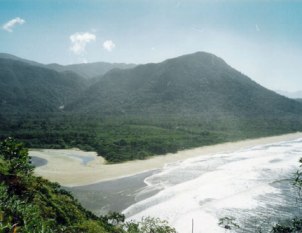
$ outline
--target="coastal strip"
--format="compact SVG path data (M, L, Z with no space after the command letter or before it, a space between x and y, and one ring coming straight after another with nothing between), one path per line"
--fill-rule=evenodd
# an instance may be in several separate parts
M35 168L35 173L37 176L41 176L55 182L57 182L64 186L69 187L79 186L93 184L100 182L138 174L144 172L163 168L167 164L199 156L221 153L227 153L260 145L282 142L302 138L302 133L299 132L277 136L267 137L219 144L180 151L178 153L155 156L145 160L138 160L115 164L107 164L103 157L99 156L94 152L87 152L76 149L58 149L60 150L50 149L30 150L28 155L47 160L47 164Z

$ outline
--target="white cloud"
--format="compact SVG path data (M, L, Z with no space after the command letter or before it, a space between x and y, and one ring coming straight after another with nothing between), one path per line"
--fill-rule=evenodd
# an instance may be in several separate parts
M91 42L96 40L96 36L94 34L86 32L84 33L78 33L78 32L76 33L71 35L70 37L71 45L70 50L76 54L81 54L85 52L86 50L86 45Z
M110 52L116 47L116 46L112 40L106 40L103 44L103 48Z
M25 20L21 18L17 17L5 23L2 28L7 31L9 32L13 32L13 27L17 25L17 24L21 25L25 23Z

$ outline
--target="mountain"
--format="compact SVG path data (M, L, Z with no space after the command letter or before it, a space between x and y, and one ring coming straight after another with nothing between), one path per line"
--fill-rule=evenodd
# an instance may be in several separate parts
M141 114L145 115L148 114L188 115L192 114L214 116L214 115L225 116L255 117L282 116L298 115L302 113L302 105L296 101L288 99L269 90L261 86L246 76L232 68L224 61L214 55L202 52L198 52L193 54L183 56L167 60L161 63L155 64L138 65L134 68L125 70L112 70L105 74L102 79L86 90L79 99L67 106L67 110L80 112L97 113L101 115L112 114L124 115Z
M57 64L51 64L47 65L49 69L50 68L60 72L65 71L72 71L80 75L85 78L90 79L104 75L107 72L113 69L126 69L135 67L135 65L134 64L114 63L98 62L94 62L96 63L86 63L69 65L65 65L65 66Z
M59 72L39 66L29 64L28 62L24 62L17 59L6 59L0 58L0 113L16 113L21 114L39 112L52 112L57 111L65 105L79 97L79 93L83 92L87 86L85 79L72 72Z
M146 158L152 155L170 153L185 149L218 143L294 132L302 130L302 103L282 96L261 86L243 74L230 67L226 62L212 54L199 52L156 63L141 65L128 69L114 69L106 73L94 83L70 71L59 72L46 68L11 59L0 59L0 139L13 136L23 141L31 148L64 148L75 147L87 150L94 150L109 162L116 162Z
M21 58L14 55L9 54L5 53L0 53L0 59L9 59L11 60L23 62L28 64L31 65L43 67L46 65L37 62L26 59Z
M4 53L0 53L0 59L8 59L16 61L20 61L28 64L31 65L42 67L54 70L58 72L62 72L69 71L73 72L87 79L91 79L96 78L96 80L98 79L107 72L113 69L125 69L132 68L136 66L135 64L117 63L98 62L92 63L86 63L67 65L62 65L54 63L52 64L47 64L47 65L33 61L21 58L10 54Z
M301 99L302 97L302 91L291 92L279 90L275 91L281 95L285 96L292 99Z

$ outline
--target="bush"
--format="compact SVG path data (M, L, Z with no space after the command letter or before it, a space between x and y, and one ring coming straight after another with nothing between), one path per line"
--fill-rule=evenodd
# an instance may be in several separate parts
M141 218L143 219L139 222L132 221L127 223L125 223L125 230L129 233L176 233L176 230L168 225L168 222L164 220L160 220L159 218L145 217L147 218Z

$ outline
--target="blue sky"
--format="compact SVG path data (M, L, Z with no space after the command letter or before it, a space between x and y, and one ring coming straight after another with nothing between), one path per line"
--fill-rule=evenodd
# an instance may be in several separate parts
M137 63L158 62L168 58L199 51L204 51L216 54L235 68L246 74L259 83L271 89L278 89L291 91L302 90L302 1L246 0L0 0L0 51L44 63L58 63L65 64L100 61Z

